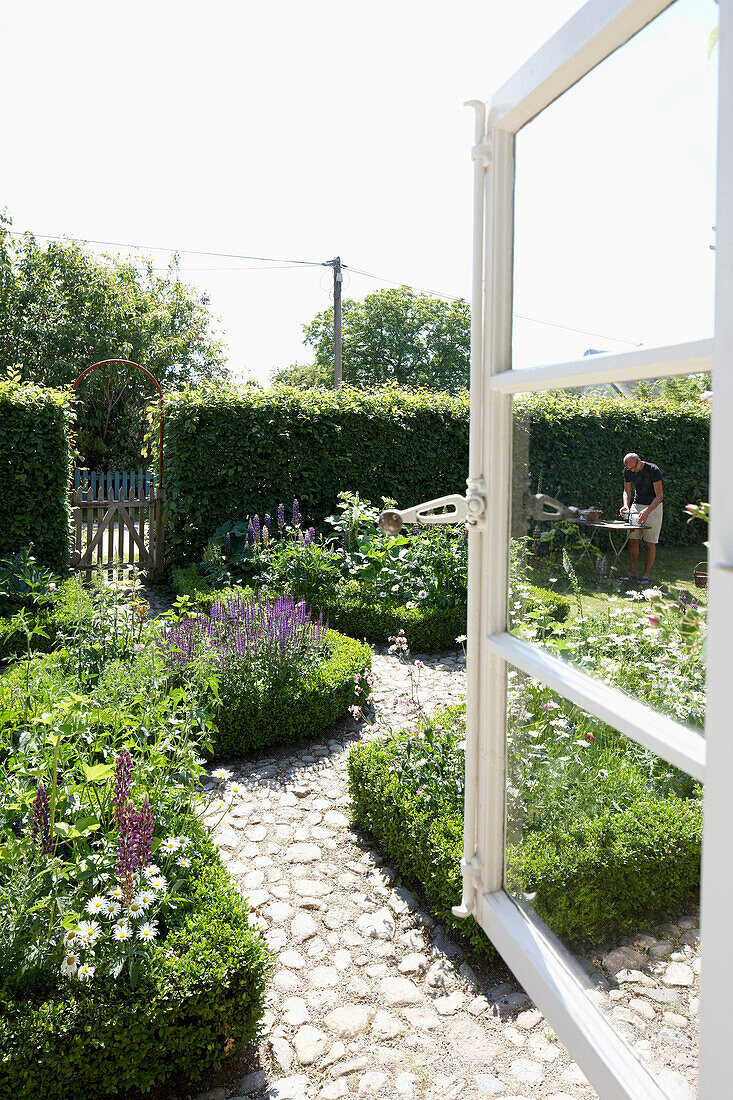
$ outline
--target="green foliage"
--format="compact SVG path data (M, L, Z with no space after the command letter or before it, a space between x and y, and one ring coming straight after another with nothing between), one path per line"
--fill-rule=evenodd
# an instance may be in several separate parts
M82 985L66 979L59 988L33 997L0 995L0 1094L31 1100L41 1092L51 1100L67 1100L68 1096L104 1097L132 1087L147 1091L155 1084L178 1074L197 1078L205 1070L217 1070L232 1046L255 1039L264 1007L265 982L271 970L271 958L258 933L249 928L246 904L222 867L206 831L192 818L186 826L195 832L200 856L191 874L191 892L176 928L169 932L163 945L151 947L151 962L137 990L111 978Z
M595 814L582 813L577 797L564 815L546 827L539 821L507 847L508 884L517 895L537 893L536 909L556 934L566 941L594 940L637 926L641 917L665 917L693 899L699 887L702 816L700 799L659 794L641 780L627 790L627 802L620 808L614 800L618 792L613 776L601 792ZM402 732L351 748L348 769L354 821L374 835L403 874L422 889L431 912L488 959L496 955L493 947L473 920L461 921L452 916L451 907L460 902L462 882L459 867L463 842L463 735L461 707L436 715L421 733ZM598 770L594 783L604 785L603 772ZM569 772L562 792L575 781Z
M408 607L383 601L370 602L362 600L359 594L348 593L340 594L331 602L326 602L319 605L331 627L343 633L378 644L385 645L389 637L397 634L400 629L404 630L412 653L432 653L456 648L456 637L466 633L467 605L439 608L421 605Z
M378 500L387 495L406 503L418 502L460 489L465 483L468 449L468 398L426 392L410 394L390 387L371 395L344 387L338 391L279 389L266 393L251 387L177 392L166 400L164 463L167 495L167 534L170 565L177 566L200 560L208 539L223 522L267 512L275 516L279 502L298 498L303 514L318 528L334 510L339 489L356 489L367 499Z
M179 597L188 597L198 604L199 597L204 595L213 594L209 584L199 571L196 565L192 564L185 567L176 567L172 569L170 582L174 592ZM210 601L206 610L210 610Z
M212 334L208 300L181 282L176 256L165 275L156 274L152 260L135 261L96 256L72 241L52 242L42 246L28 233L19 242L9 235L10 220L0 214L0 365L18 366L22 379L57 387L68 386L89 365L112 357L136 361L156 375L164 391L202 379L219 378L224 375L225 351L219 338ZM145 407L156 394L152 383L139 372L127 368L107 367L94 372L80 384L77 445L84 456L84 465L96 469L137 467L144 463Z
M272 373L271 380L272 385L290 387L307 390L316 387L334 389L334 373L333 362L330 367L321 365L317 364L294 364L290 367L276 370Z
M567 504L585 507L595 504L602 509L604 519L617 519L623 491L623 456L631 451L660 466L663 478L664 514L660 545L686 546L698 541L698 533L686 524L685 504L707 496L709 456L709 408L703 403L638 402L611 398L596 399L554 392L524 397L517 401L518 418L515 427L515 500L522 488L531 493L545 492ZM527 534L529 526L526 522L517 534Z
M331 630L326 634L327 658L308 668L303 676L282 686L257 681L241 666L234 664L221 673L219 684L219 701L214 717L214 752L217 757L226 758L251 752L265 745L316 737L345 714L349 706L358 702L354 684L355 674L362 674L371 667L371 648Z
M29 649L35 653L49 652L61 645L83 620L90 625L94 611L94 603L91 595L78 578L72 578L59 584L48 602L37 608L7 617L0 617L0 661L25 655Z
M468 388L470 356L470 310L467 301L447 302L424 293L418 293L404 287L378 291L361 301L344 299L342 315L342 371L344 382L369 390L386 383L454 392ZM315 365L328 377L333 378L334 349L333 340L333 307L317 315L304 329L304 342L315 348Z
M69 441L73 420L68 394L34 385L0 381L0 556L7 557L31 545L39 565L55 571L67 568L69 556L69 488L72 466L72 458Z

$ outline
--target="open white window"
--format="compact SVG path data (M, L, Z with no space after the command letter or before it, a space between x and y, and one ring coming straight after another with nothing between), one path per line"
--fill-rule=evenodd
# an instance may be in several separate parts
M675 19L695 16L690 0L590 0L486 105L476 101L474 286L472 333L470 472L465 513L473 521L469 536L468 698L464 886L460 914L475 916L602 1098L665 1097L664 1087L602 1010L568 949L549 931L530 896L517 896L513 886L513 842L525 826L521 809L522 767L514 771L526 731L516 719L518 698L540 687L552 689L565 721L579 740L601 722L669 778L668 763L678 769L679 783L704 782L705 827L703 855L702 932L706 960L700 1004L700 1096L717 1100L732 1093L733 1065L729 1002L733 973L729 921L733 906L730 841L733 831L733 502L729 483L733 466L733 0L707 5L720 23L717 137L717 209L710 228L710 331L704 332L685 315L684 300L700 291L700 280L682 264L669 293L680 295L669 337L651 322L652 346L634 347L635 333L613 332L599 348L588 335L589 350L607 354L565 358L559 342L524 339L515 313L543 315L540 308L518 308L517 295L527 292L522 258L532 238L531 209L523 200L527 173L546 173L548 201L544 231L535 237L578 252L579 237L629 248L629 271L615 288L620 296L639 292L638 225L613 224L614 210L606 204L584 206L581 220L569 224L557 210L558 180L566 170L568 187L578 186L582 150L599 174L618 171L618 164L603 164L601 146L579 131L573 146L572 119L588 119L587 109L573 113L587 91L590 102L609 71L623 87L628 111L629 87L642 99L650 90L643 49L666 49L674 67ZM620 686L582 653L560 653L513 630L508 599L511 536L533 492L554 488L527 484L518 412L524 394L667 378L710 370L714 373L709 485L700 485L699 499L710 499L707 667L705 671L705 736L662 698ZM633 165L640 203L652 218L657 207L668 220L674 249L674 186L646 185L643 142ZM694 115L678 103L670 105L682 133L716 124L715 116ZM574 318L574 287L551 286L555 316ZM603 249L593 244L581 257L588 281L604 258ZM657 255L660 280L668 279L671 260ZM604 545L600 559L613 566L615 550ZM622 453L609 476L620 483ZM549 112L570 128L561 135ZM588 201L587 187L577 189L578 201ZM597 117L599 131L615 116ZM666 455L646 456L663 467ZM579 499L564 504L587 506L595 502ZM565 796L560 772L556 799ZM649 294L650 311L660 296Z

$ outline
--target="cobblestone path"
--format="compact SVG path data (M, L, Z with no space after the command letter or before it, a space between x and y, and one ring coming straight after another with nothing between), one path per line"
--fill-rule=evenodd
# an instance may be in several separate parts
M471 968L462 951L429 916L368 839L350 826L346 766L347 749L361 734L351 718L334 729L325 743L288 746L257 760L236 761L227 765L240 790L210 807L209 818L225 861L279 960L270 990L261 1067L232 1088L213 1088L200 1096L212 1100L244 1096L274 1100L339 1100L344 1096L437 1100L498 1096L511 1100L582 1100L596 1095L526 995L506 971ZM696 1027L699 954L696 916L646 930L581 961L596 985L595 998L676 1100L692 1100L695 1094ZM420 698L427 711L460 700L466 687L463 656L424 657ZM398 698L409 692L409 668L380 652L373 663L379 732L407 721Z

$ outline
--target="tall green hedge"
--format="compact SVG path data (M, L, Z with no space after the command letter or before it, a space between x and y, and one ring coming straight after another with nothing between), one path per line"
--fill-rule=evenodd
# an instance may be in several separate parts
M275 514L279 501L288 504L297 496L306 522L319 526L335 509L339 490L353 489L375 502L388 495L406 506L447 493L465 491L468 451L468 399L440 393L407 393L392 387L369 394L345 387L336 392L276 388L267 392L253 388L177 392L165 400L164 476L167 495L169 565L199 560L205 543L216 527L226 520L256 512Z
M275 512L278 503L298 497L305 520L318 526L335 510L338 491L348 488L377 503L386 495L407 506L445 494L464 491L468 462L469 398L425 391L412 393L393 388L367 393L345 387L336 392L275 388L270 391L248 388L180 391L166 398L164 460L168 515L169 565L198 561L208 538L223 521L256 513ZM702 534L695 524L686 526L684 504L707 498L709 414L708 407L562 394L544 394L519 398L515 450L516 480L534 493L540 489L580 507L598 503L607 518L616 518L621 501L623 455L631 450L660 465L664 479L666 508L661 543L684 546L700 540Z
M664 492L664 517L659 543L674 546L694 545L706 537L699 522L688 524L684 509L687 503L708 499L709 432L709 408L702 403L675 405L659 401L642 402L618 398L594 398L552 393L521 398L514 439L515 478L523 477L524 485L531 493L546 492L568 504L584 507L598 505L603 511L603 519L618 519L623 489L623 456L632 451L661 468Z
M69 564L69 490L72 462L70 439L72 413L68 394L63 391L3 381L0 385L0 559L33 543L36 561L54 570L62 570Z

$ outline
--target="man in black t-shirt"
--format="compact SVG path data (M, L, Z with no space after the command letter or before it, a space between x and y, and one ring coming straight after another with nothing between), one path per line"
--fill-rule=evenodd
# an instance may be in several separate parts
M630 565L629 572L624 579L633 581L637 580L644 587L650 583L650 571L654 561L663 515L663 496L662 475L657 465L640 459L636 453L628 453L624 459L622 516L644 530L631 531L628 544ZM644 540L645 550L644 573L639 579L637 575L640 537ZM634 498L632 503L632 487L634 491Z

